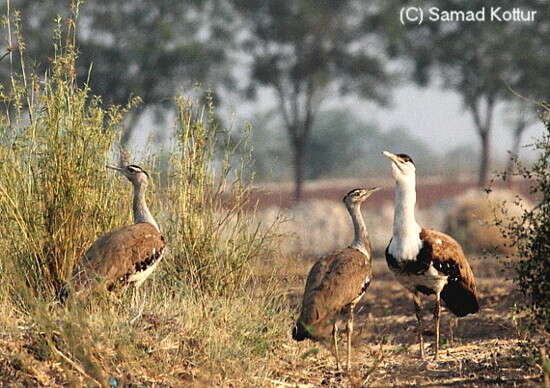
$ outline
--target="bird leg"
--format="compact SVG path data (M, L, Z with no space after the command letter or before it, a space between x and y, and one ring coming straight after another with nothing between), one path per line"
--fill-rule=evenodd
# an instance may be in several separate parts
M420 350L420 358L423 359L424 357L424 352L423 329L423 324L421 310L421 303L420 298L418 292L413 293L413 298L415 309L415 311L418 323L418 339Z
M136 321L141 318L145 306L144 305L140 288L138 284L131 288L133 288L132 293L131 310L132 310L136 311L136 315L130 320L130 324L132 324Z
M451 346L454 346L454 333L453 328L458 326L458 319L454 317L452 317L449 322L449 341Z
M434 359L437 360L438 358L439 343L440 333L440 321L441 305L440 294L436 293L436 299L434 312L435 330L435 355Z
M336 319L333 325L333 338L334 354L335 354L337 370L340 370L340 364L338 348L337 339L337 334L338 330L337 326L337 322Z
M350 368L351 352L351 342L353 327L353 322L354 304L351 304L349 308L349 313L347 323L347 365L346 369L349 373Z

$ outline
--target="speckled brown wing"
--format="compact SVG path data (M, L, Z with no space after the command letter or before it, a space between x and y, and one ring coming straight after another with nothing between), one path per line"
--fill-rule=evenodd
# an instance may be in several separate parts
M302 309L293 337L298 340L309 338L320 340L330 338L334 321L341 310L359 298L365 291L369 285L372 274L370 260L361 252L352 248L347 248L337 253L320 259L312 268L308 276L304 293Z
M89 248L75 272L73 279L75 291L92 286L99 280L105 280L108 287L116 282L125 283L132 275L145 270L159 260L166 245L163 237L150 223L138 223L120 228L101 237Z
M444 287L441 293L441 297L450 311L460 317L479 311L479 304L476 291L475 278L461 246L451 237L443 233L431 230L423 229L420 235L423 245L424 254L431 256L431 260L435 269L448 276L447 283Z

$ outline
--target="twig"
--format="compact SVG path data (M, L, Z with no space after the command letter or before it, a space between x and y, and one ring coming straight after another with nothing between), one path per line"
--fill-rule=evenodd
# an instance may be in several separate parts
M385 357L385 353L383 348L384 342L380 342L380 347L378 352L378 356L375 360L372 366L368 369L366 375L365 373L363 381L362 385L367 387L367 382L371 375L378 367L384 359Z
M314 385L308 384L289 383L277 380L272 379L268 379L270 382L278 386L290 387L295 388L307 388L314 387Z
M89 375L79 366L67 356L60 351L56 347L53 343L50 343L51 347L54 351L56 353L72 366L72 367L84 376L93 381L100 387L102 387L102 384L95 379Z

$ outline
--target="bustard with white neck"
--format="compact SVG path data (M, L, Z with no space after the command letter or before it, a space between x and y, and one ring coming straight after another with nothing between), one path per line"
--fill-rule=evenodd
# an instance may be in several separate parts
M85 254L75 271L73 277L74 288L77 292L83 289L93 288L102 283L110 290L118 286L125 286L132 283L138 288L154 270L161 260L166 244L158 225L147 206L145 195L149 180L149 176L147 172L137 165L125 165L118 167L109 165L105 167L118 171L128 179L133 185L133 214L134 224L123 227L104 235L94 242Z
M391 161L392 173L396 182L395 195L395 208L392 238L385 253L388 266L402 285L413 294L416 315L418 322L418 336L421 357L424 357L423 328L420 294L435 295L434 321L435 325L435 360L438 356L439 342L441 299L445 302L446 307L455 315L461 317L477 312L479 308L474 276L461 247L453 238L443 233L422 228L417 224L415 216L416 192L416 168L411 158L405 154L394 154L386 151L382 154Z
M347 369L350 369L351 349L351 337L353 329L353 319L354 307L364 295L372 279L372 258L371 247L367 231L361 211L361 204L374 192L380 188L364 189L351 190L343 199L352 220L354 228L354 238L350 246L338 252L321 258L317 261L309 272L304 291L301 313L292 331L293 340L301 341L307 338L316 341L326 342L332 340L338 370L340 366L338 351L337 336L339 315L347 310L346 326L347 330Z

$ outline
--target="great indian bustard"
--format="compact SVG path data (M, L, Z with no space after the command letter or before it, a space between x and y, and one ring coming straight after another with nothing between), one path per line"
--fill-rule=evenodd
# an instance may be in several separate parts
M372 279L371 256L371 248L366 227L361 212L361 204L374 192L380 188L356 189L349 192L343 199L352 220L354 228L354 239L350 246L336 253L320 258L314 265L310 271L306 283L301 312L292 332L293 339L301 341L307 338L317 341L326 342L332 336L333 345L338 369L340 369L337 342L338 319L340 314L348 309L347 328L347 367L349 371L351 354L351 338L353 327L353 315L355 306L364 294Z
M446 307L457 317L461 317L478 312L479 308L474 276L461 247L454 239L444 233L421 228L415 218L416 189L415 184L416 168L411 158L404 154L394 154L386 151L382 154L391 160L393 178L396 182L395 195L395 208L392 239L386 249L386 259L389 267L401 284L412 293L418 325L418 337L420 348L420 357L424 358L423 327L421 312L420 293L427 295L435 294L434 322L435 326L435 360L438 356L439 342L441 299L445 302Z
M137 289L154 270L161 260L166 244L158 225L149 210L145 198L145 193L149 179L148 173L137 165L124 165L119 167L109 165L105 167L121 172L133 185L133 212L134 224L122 227L104 235L94 242L81 260L73 275L74 288L76 292L86 289L92 289L103 282L108 290L134 283Z

